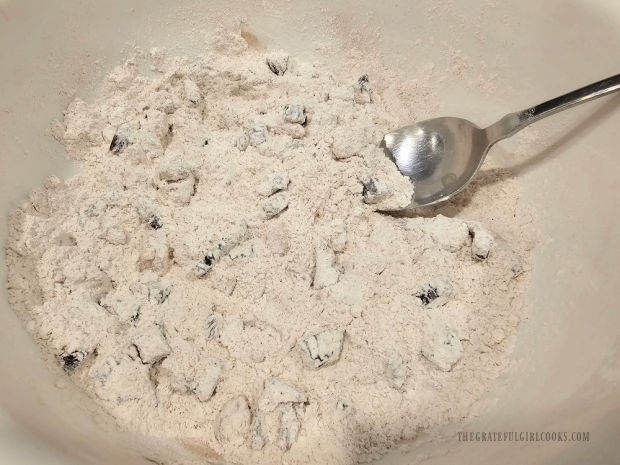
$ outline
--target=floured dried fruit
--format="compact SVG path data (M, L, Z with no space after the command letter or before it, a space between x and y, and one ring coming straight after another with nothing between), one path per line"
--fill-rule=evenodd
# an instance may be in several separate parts
M289 57L288 55L280 54L273 54L266 59L266 63L270 71L277 76L281 76L285 74L288 69Z
M318 368L335 364L339 360L343 345L344 337L344 332L336 329L327 329L307 336L298 342L298 346L302 356L302 360L307 367L312 368Z

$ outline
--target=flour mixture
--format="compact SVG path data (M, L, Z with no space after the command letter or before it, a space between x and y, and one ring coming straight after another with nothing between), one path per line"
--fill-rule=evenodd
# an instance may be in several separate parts
M466 418L507 363L506 355L523 310L518 298L523 289L531 243L531 219L519 205L517 185L504 172L488 172L453 204L422 217L399 217L382 213L408 206L414 189L377 146L386 132L410 122L399 118L419 83L404 84L377 69L355 74L297 60L285 53L262 54L251 50L240 36L231 35L218 41L203 58L170 58L162 49L149 52L150 69L142 69L142 58L130 59L106 78L100 98L91 104L77 99L68 108L54 132L82 169L70 179L51 178L11 215L8 256L10 301L51 359L128 431L173 439L208 456L246 464L351 464L371 459L429 427Z

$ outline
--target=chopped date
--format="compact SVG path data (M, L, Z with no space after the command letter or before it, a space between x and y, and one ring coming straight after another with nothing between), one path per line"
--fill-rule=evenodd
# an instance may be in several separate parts
M343 347L344 331L336 329L326 329L317 333L311 334L298 341L298 347L301 353L303 362L306 367L314 369L335 364L339 360Z
M449 278L444 275L437 275L429 278L429 280L416 292L415 296L420 299L421 303L426 306L436 307L445 305L450 297L454 294L454 289Z
M424 290L417 293L416 296L417 297L421 300L424 305L427 305L432 301L438 298L439 296L437 289L438 288L432 287L428 287L428 288Z
M215 313L208 317L206 321L206 335L207 339L213 339L219 337L220 330L223 323L223 319L220 314Z
M83 360L85 356L84 352L79 351L75 351L68 354L62 355L61 358L63 367L66 371L70 372L74 371L77 367Z
M156 216L154 216L150 219L149 223L150 227L155 230L156 230L160 229L163 225L163 224L160 219Z
M479 261L485 261L489 256L490 252L494 246L494 239L491 233L479 224L475 224L469 227L469 234L472 239L472 243L471 250L473 258Z
M357 83L354 87L354 101L359 104L365 104L372 103L371 91L369 81L368 75L364 74L358 79Z
M150 303L154 304L163 304L166 300L170 294L171 288L159 282L155 281L147 284L147 289L148 299Z
M270 71L276 75L281 76L285 74L288 68L289 58L288 56L273 56L266 59L266 63Z
M377 188L373 179L368 179L364 181L363 180L362 185L363 185L362 194L365 198L369 195L376 195L378 192Z
M358 80L358 84L361 90L369 90L369 78L368 74L363 74Z
M124 151L131 143L127 137L119 134L115 134L112 139L109 149L110 152L116 155L118 155Z
M287 104L284 108L284 120L289 123L292 123L304 125L307 121L306 110L304 105L296 104Z
M363 185L362 194L364 203L369 204L375 204L379 203L383 201L391 195L391 192L389 188L386 183L379 179L373 178L368 178L362 181L362 187Z
M456 332L439 319L434 319L429 322L426 338L422 345L421 354L438 369L444 372L450 372L463 356L463 346Z

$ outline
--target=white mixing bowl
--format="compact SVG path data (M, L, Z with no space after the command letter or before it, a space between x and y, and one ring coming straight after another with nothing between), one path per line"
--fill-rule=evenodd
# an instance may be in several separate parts
M405 70L415 70L418 64L444 65L447 51L458 49L472 64L461 69L463 87L437 82L443 115L463 116L485 125L505 114L620 71L620 2L613 0L521 0L517 2L481 0L391 0L378 3L368 0L294 0L246 1L82 0L78 1L0 0L0 243L5 244L7 211L48 174L67 171L61 148L44 133L73 95L88 97L92 85L124 55L129 45L169 47L172 51L188 54L199 52L207 32L217 25L239 26L241 19L264 47L284 48L300 58L312 58L327 29L335 25L343 37L358 29L373 38L388 62ZM385 464L608 464L620 462L620 308L620 157L619 148L620 99L611 97L561 115L536 126L543 139L534 132L518 141L505 141L490 153L512 165L522 180L527 200L535 204L549 242L538 254L533 272L529 319L521 326L514 367L489 398L497 399L488 412L467 425L455 425L424 435L411 451L395 453L381 461ZM168 451L182 463L193 463L167 444L148 445L148 440L119 434L79 391L51 374L40 359L39 351L9 308L4 287L0 287L0 408L6 418L0 434L0 463L38 463L149 464L141 455L152 457ZM458 442L457 431L589 432L588 442ZM494 73L497 90L468 86L464 83ZM0 257L0 281L6 282L4 252Z

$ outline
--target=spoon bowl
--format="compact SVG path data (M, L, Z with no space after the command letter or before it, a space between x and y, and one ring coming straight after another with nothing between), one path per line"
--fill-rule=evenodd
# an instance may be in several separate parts
M389 157L396 165L402 174L409 177L414 184L414 194L410 207L417 207L435 204L449 199L464 189L471 181L478 171L491 147L499 141L511 136L530 124L543 118L572 107L620 90L620 74L581 88L522 111L508 114L494 124L484 129L465 119L453 117L442 117L421 121L412 125L403 127L384 136L384 141Z
M413 206L431 205L448 199L466 187L473 177L484 160L489 146L487 132L464 118L443 117L423 121L400 129L385 135L384 141L392 159L401 173L409 177L415 185Z

